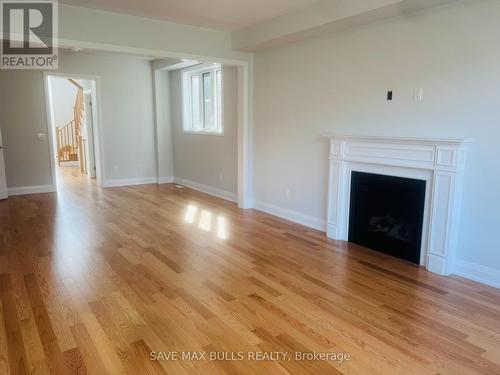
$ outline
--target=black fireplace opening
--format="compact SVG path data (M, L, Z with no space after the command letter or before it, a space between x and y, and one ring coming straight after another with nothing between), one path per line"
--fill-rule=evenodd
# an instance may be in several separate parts
M350 210L349 217L349 241L417 264L420 264L420 256L425 198L426 181L421 180L352 171L351 180Z

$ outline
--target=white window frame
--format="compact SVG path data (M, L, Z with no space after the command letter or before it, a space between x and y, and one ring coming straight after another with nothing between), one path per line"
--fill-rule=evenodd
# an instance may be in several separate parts
M218 64L203 64L181 70L182 90L182 94L183 132L189 134L199 134L224 136L224 105L223 78L222 66ZM205 104L203 98L204 97L203 76L206 73L211 73L212 89L212 96L213 100L212 107L214 122L217 122L218 100L220 100L221 113L219 121L221 125L217 125L210 127L206 127L205 120ZM192 104L193 102L191 81L193 76L199 76L200 83L199 90L199 103L200 109L201 126L193 123L192 114ZM220 98L217 97L217 71L221 71Z

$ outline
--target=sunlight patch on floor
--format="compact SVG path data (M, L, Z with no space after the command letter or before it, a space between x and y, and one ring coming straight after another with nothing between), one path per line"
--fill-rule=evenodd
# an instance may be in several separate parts
M196 205L190 204L186 208L184 215L184 221L189 224L193 224L197 222L197 227L201 230L208 232L214 232L217 238L224 240L228 239L227 222L225 216L217 216L215 221L213 213L207 210L203 210L198 214L199 209Z

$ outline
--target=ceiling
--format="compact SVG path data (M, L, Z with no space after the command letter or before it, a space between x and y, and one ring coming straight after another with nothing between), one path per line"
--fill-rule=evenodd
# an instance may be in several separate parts
M170 21L185 24L231 31L238 30L275 17L310 6L318 0L139 0L60 0L59 3L104 10L114 12Z

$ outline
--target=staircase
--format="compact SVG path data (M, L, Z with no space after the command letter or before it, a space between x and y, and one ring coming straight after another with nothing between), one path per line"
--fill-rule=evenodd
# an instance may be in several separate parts
M70 78L69 81L77 87L77 94L75 102L73 120L62 127L57 127L57 154L59 166L65 162L80 161L80 169L82 174L87 174L86 155L86 140L81 136L84 116L83 87Z

